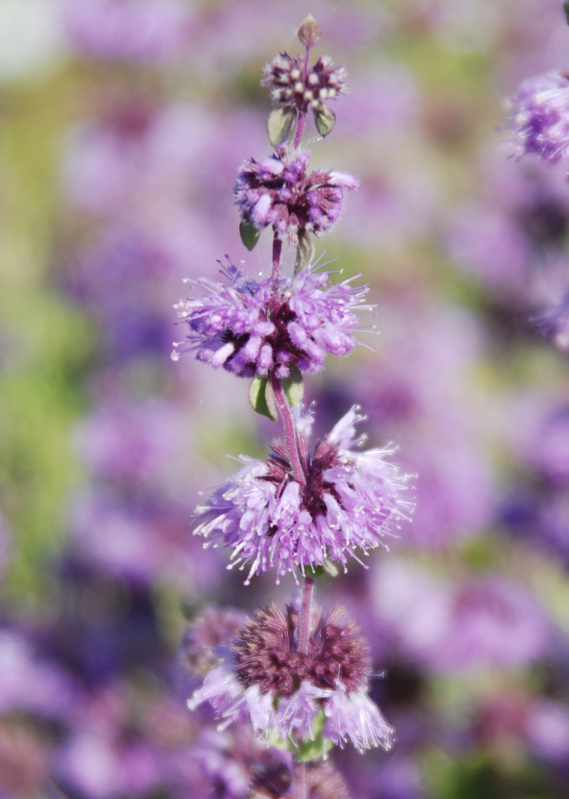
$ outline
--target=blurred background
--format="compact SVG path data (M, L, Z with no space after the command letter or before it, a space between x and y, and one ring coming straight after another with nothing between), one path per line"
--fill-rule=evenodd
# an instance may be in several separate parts
M249 254L240 242L231 186L245 157L266 155L267 92L259 86L262 67L277 51L300 52L294 31L310 11L325 31L318 49L349 67L351 91L334 106L339 119L334 134L313 148L315 164L353 173L362 180L334 234L319 245L347 276L361 272L378 307L376 336L347 361L328 360L326 373L306 382L322 433L356 402L362 405L371 446L396 441L404 470L418 474L416 519L362 570L356 566L335 581L322 577L319 599L326 608L340 601L361 624L372 645L375 674L371 692L398 733L392 753L340 751L334 756L355 797L366 799L561 799L569 794L569 322L569 185L564 170L510 159L504 147L504 97L535 72L569 68L569 35L560 0L360 0L338 2L286 0L0 0L0 797L242 799L266 756L244 729L218 735L208 709L190 714L184 703L194 685L183 664L195 655L179 644L188 621L212 605L249 610L274 597L288 603L297 590L291 578L276 589L269 576L244 589L241 574L226 571L227 553L205 550L191 535L192 513L201 496L235 471L238 453L263 457L276 428L248 408L247 383L186 358L170 362L171 341L181 337L171 305L185 295L183 277L215 276L226 252L254 276L267 270L270 234Z

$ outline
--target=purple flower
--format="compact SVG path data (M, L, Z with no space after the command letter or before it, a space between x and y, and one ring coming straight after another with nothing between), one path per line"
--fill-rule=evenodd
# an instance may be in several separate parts
M64 718L74 706L76 687L67 672L54 663L37 657L32 646L23 634L15 629L5 627L0 629L0 715L21 711L50 718Z
M198 508L198 523L194 532L233 549L229 568L239 564L241 570L250 565L246 585L255 574L276 568L278 584L281 575L291 572L296 576L297 567L304 574L306 569L323 565L327 559L340 562L346 571L347 557L354 557L361 563L357 553L376 548L399 520L408 517L414 503L401 497L409 476L398 476L398 467L385 459L396 450L390 447L356 453L352 448L362 443L362 438L356 439L355 424L362 420L354 406L316 446L312 455L308 455L307 436L311 423L310 416L301 417L299 435L305 486L295 482L284 446L277 441L268 461L259 461L240 456L243 468L213 494L207 505Z
M301 113L306 113L310 107L316 112L327 111L326 102L347 91L347 72L343 66L335 67L331 58L327 55L321 56L309 70L305 65L305 56L301 55L293 58L284 52L277 55L265 65L261 85L269 87L272 101L284 107L290 107Z
M64 6L65 20L69 36L76 47L88 56L104 60L132 60L146 62L159 62L169 58L179 56L187 46L190 32L189 26L192 14L189 6L179 0L105 0L68 0Z
M519 157L524 154L534 153L547 162L554 163L569 156L569 77L557 70L527 79L522 83L518 93L508 101L510 115L508 125L511 131L511 141L515 149L515 155Z
M103 402L79 425L76 436L77 448L84 461L94 475L104 480L115 480L162 487L170 491L175 485L175 478L182 470L187 458L187 449L191 441L179 433L185 428L186 419L179 404L163 400L149 400L142 402L129 402L121 397Z
M250 224L261 230L270 224L281 238L286 234L292 243L297 243L299 231L304 230L320 237L331 229L340 216L345 189L354 190L358 188L359 182L350 175L335 171L315 170L307 175L307 168L310 155L307 151L292 151L285 144L276 148L274 155L258 161L252 158L245 161L239 171L234 187L235 201L239 208L243 222Z
M565 288L559 301L551 304L545 311L535 316L533 321L542 334L552 341L555 346L559 349L566 352L569 350L569 288Z
M319 611L312 614L308 652L301 652L298 647L297 612L289 607L285 615L275 604L257 612L246 624L233 645L230 658L212 670L188 703L191 710L208 699L221 721L221 729L241 718L249 719L257 735L268 741L276 735L284 743L292 741L295 746L307 739L313 740L321 728L325 740L341 745L349 739L359 751L379 745L389 750L393 732L366 693L370 670L369 650L355 623L341 624L343 611L337 608L324 618Z
M284 790L291 784L291 754L272 748L267 748L253 735L249 725L240 723L234 729L232 734L228 731L220 733L210 728L202 729L197 744L192 745L190 758L196 761L204 778L205 783L203 796L214 796L220 799L260 799L264 794L251 793L252 786L259 791L263 788L273 786L282 786ZM266 796L283 796L279 793L270 793Z
M228 646L246 622L246 615L240 611L231 609L221 609L210 606L190 624L185 633L180 646L180 654L183 665L193 674L203 677L216 665L220 662L220 657L216 654L219 647Z
M380 570L375 572L372 587L377 609L382 619L387 621L400 646L425 668L444 673L490 668L507 669L524 667L543 655L549 646L550 629L544 614L532 593L522 584L491 574L468 578L454 584L430 575L419 566L391 558L378 565Z
M272 370L280 378L287 377L293 365L303 372L315 373L323 369L326 352L341 356L347 356L358 343L351 332L360 324L354 310L369 310L370 306L362 305L368 287L352 288L348 280L336 285L331 285L328 273L305 270L295 276L281 280L275 293L269 278L258 282L244 278L235 267L230 264L224 271L232 281L229 286L203 278L196 280L186 279L194 287L200 287L208 293L203 297L179 302L176 307L180 319L188 324L189 348L197 350L197 359L216 367L220 366L242 377L267 376ZM176 349L172 356L176 361L179 353Z
M548 699L543 699L532 703L527 712L525 720L525 735L531 749L540 757L551 762L567 763L569 755L569 713L565 705Z

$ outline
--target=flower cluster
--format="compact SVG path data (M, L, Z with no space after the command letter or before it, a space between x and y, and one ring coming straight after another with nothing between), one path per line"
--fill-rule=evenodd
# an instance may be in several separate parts
M246 585L255 574L275 568L278 581L283 574L316 568L330 560L340 562L346 570L348 557L359 559L358 552L366 553L379 545L400 519L409 517L413 504L401 496L407 488L408 476L399 476L397 467L385 458L395 452L393 448L375 449L359 452L353 450L363 439L356 439L355 425L362 419L354 406L335 426L309 456L307 444L310 417L304 417L298 433L304 476L303 485L295 480L285 447L278 442L266 462L240 457L244 467L213 494L207 505L198 508L197 526L194 532L233 549L231 566L249 567Z
M228 285L204 279L188 282L206 291L205 296L180 302L176 307L180 319L188 325L187 341L189 350L195 350L197 359L216 367L220 366L242 377L265 376L272 370L280 378L288 377L293 365L303 372L315 373L323 369L326 353L346 357L358 343L352 333L359 323L355 310L370 310L363 302L368 287L352 287L349 280L332 286L327 273L305 270L295 276L282 279L275 293L271 279L258 282L245 279L231 263L224 272L232 282ZM180 342L171 357L178 359Z
M331 58L327 55L321 56L311 68L307 68L304 55L293 58L283 51L265 65L261 84L269 88L272 101L283 106L293 108L299 112L306 113L310 107L316 112L327 111L326 101L336 99L338 95L345 93L347 89L347 72L343 66L335 67Z
M284 145L279 145L272 156L259 160L251 158L245 161L239 170L234 187L235 201L239 208L243 222L260 230L272 224L276 234L281 238L287 235L292 244L297 242L299 231L305 231L320 236L331 229L340 216L345 189L356 190L359 182L350 175L334 171L316 170L308 174L307 170L310 154L306 151L295 151Z
M348 789L342 777L328 760L321 760L307 764L306 777L305 783L310 799L350 799ZM290 771L280 764L275 767L263 769L255 779L247 799L293 799L293 794L289 792L292 780Z
M285 573L304 577L302 601L284 613L274 604L253 614L231 641L227 640L240 618L213 609L192 625L181 646L184 663L205 679L188 704L193 709L209 700L224 730L231 723L249 722L258 738L293 753L294 773L279 768L251 786L250 799L274 796L319 799L345 799L347 792L341 778L321 762L330 747L349 741L360 751L377 745L389 750L393 732L367 694L371 663L368 646L353 623L342 623L339 609L324 617L312 607L313 580L319 571L337 574L336 561L346 570L348 558L360 559L382 543L414 505L403 497L408 478L389 459L395 448L355 451L364 439L355 435L359 409L355 406L309 451L312 415L301 411L303 373L321 372L327 353L345 357L356 345L360 319L356 312L372 310L364 301L368 287L352 287L350 279L333 285L328 273L315 270L313 236L320 237L330 230L341 214L345 190L357 190L359 183L352 175L319 169L309 172L309 152L300 149L309 107L321 137L330 134L336 118L325 103L346 90L346 72L324 55L309 69L310 48L318 42L322 29L309 14L297 32L306 54L294 59L282 52L266 66L262 83L270 87L272 100L279 106L270 113L266 131L274 153L263 159L248 158L240 167L232 192L239 211L241 240L250 251L265 227L273 227L272 274L263 280L248 279L227 259L224 283L203 278L187 281L197 293L176 306L180 321L187 326L186 339L174 345L173 360L183 351L194 351L198 360L252 380L248 398L256 411L283 423L284 441L275 441L267 461L240 456L242 468L197 509L194 533L205 537L204 547L222 545L232 549L229 568L246 570L246 586L256 575L274 568L277 584ZM281 263L284 241L297 248L293 275L283 275Z
M337 608L326 617L316 612L312 614L307 653L300 652L298 637L298 613L289 607L285 615L275 604L259 611L249 620L233 643L230 657L208 674L201 688L195 692L188 705L193 708L209 699L224 727L240 718L250 719L256 733L268 741L276 737L285 743L291 741L294 746L307 739L314 740L321 729L326 749L326 741L342 746L349 739L360 751L371 746L390 748L393 732L367 694L370 666L368 647L354 623L342 624L343 611Z
M554 163L569 156L569 75L557 71L550 72L530 78L522 83L517 94L510 98L508 105L510 114L508 123L516 157L533 152L546 161Z

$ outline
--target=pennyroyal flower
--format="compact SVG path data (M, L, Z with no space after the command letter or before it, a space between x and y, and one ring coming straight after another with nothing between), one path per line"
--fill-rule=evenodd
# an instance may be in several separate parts
M508 104L509 115L508 126L511 132L511 140L515 150L514 155L519 156L533 152L546 161L554 163L569 156L569 75L557 71L550 72L530 78L522 83L517 94L509 99Z
M243 467L236 475L216 490L206 505L198 508L197 525L194 532L232 549L231 566L248 567L247 585L255 574L275 568L277 581L288 572L295 574L323 565L328 560L340 562L346 571L348 556L361 561L357 552L365 553L381 544L384 538L402 518L408 518L414 504L402 497L409 476L398 475L398 467L386 459L396 450L392 447L356 452L354 448L363 442L356 437L355 424L362 419L355 405L316 446L312 454L308 454L307 437L312 419L308 416L300 418L298 435L305 481L302 485L294 479L285 447L277 441L268 460L260 461L240 456Z
M279 105L293 108L299 112L305 113L311 108L316 112L327 109L327 101L335 99L347 91L347 72L344 66L335 67L329 55L322 55L310 69L305 68L305 55L300 55L293 58L283 51L269 61L265 66L261 85L270 88L271 99Z
M359 186L357 179L350 175L336 171L316 170L308 173L309 152L292 150L286 145L280 145L272 156L259 160L251 158L245 161L240 168L234 187L234 196L243 221L261 230L270 225L281 238L287 235L291 243L297 244L299 230L303 230L320 237L331 228L340 217L345 189L354 190Z
M375 745L390 749L393 732L367 694L370 667L369 650L354 622L342 623L343 610L336 608L326 617L317 611L312 614L308 652L299 651L297 629L298 613L290 606L285 614L273 603L269 608L256 612L234 641L229 657L207 675L202 687L196 691L188 704L193 709L208 699L221 721L222 729L241 718L249 719L257 735L267 741L278 739L284 743L292 742L294 746L307 739L314 740L321 729L325 742L342 745L349 740L360 752Z
M349 279L333 286L327 273L305 270L295 276L282 279L275 294L270 278L258 282L245 279L235 267L230 264L224 271L231 282L227 285L206 279L188 280L192 287L202 289L205 296L178 302L176 306L179 318L188 325L186 350L195 350L197 359L216 367L222 366L227 370L243 377L266 376L273 370L280 379L288 376L293 365L303 372L315 373L323 369L326 353L346 357L358 343L352 332L360 325L355 310L371 310L363 302L368 287L352 287ZM174 344L173 360L178 360L180 346L186 342Z

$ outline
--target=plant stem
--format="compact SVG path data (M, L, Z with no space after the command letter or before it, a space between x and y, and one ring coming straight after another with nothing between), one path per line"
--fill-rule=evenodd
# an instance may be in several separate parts
M271 384L274 392L277 405L283 421L287 451L292 468L295 481L304 489L305 483L305 477L297 445L296 432L291 411L283 389L281 381L273 374L271 377Z
M305 577L304 580L302 603L298 621L298 651L303 654L308 654L309 642L310 638L311 616L312 601L314 589L314 578L309 577Z
M299 147L305 127L306 121L306 112L299 112L299 116L297 124L293 146L296 150ZM306 49L304 61L304 81L306 81L308 70L308 66L310 55L310 47L307 46Z
M306 764L297 762L294 765L293 781L294 779L293 788L293 793L294 799L308 799L307 793L306 774Z
M272 255L273 259L272 264L271 283L271 287L274 299L278 291L280 278L280 271L282 248L282 241L275 233L273 240L273 251Z
M294 148L296 149L299 147L305 127L306 123L306 113L300 112L299 115L294 141Z

